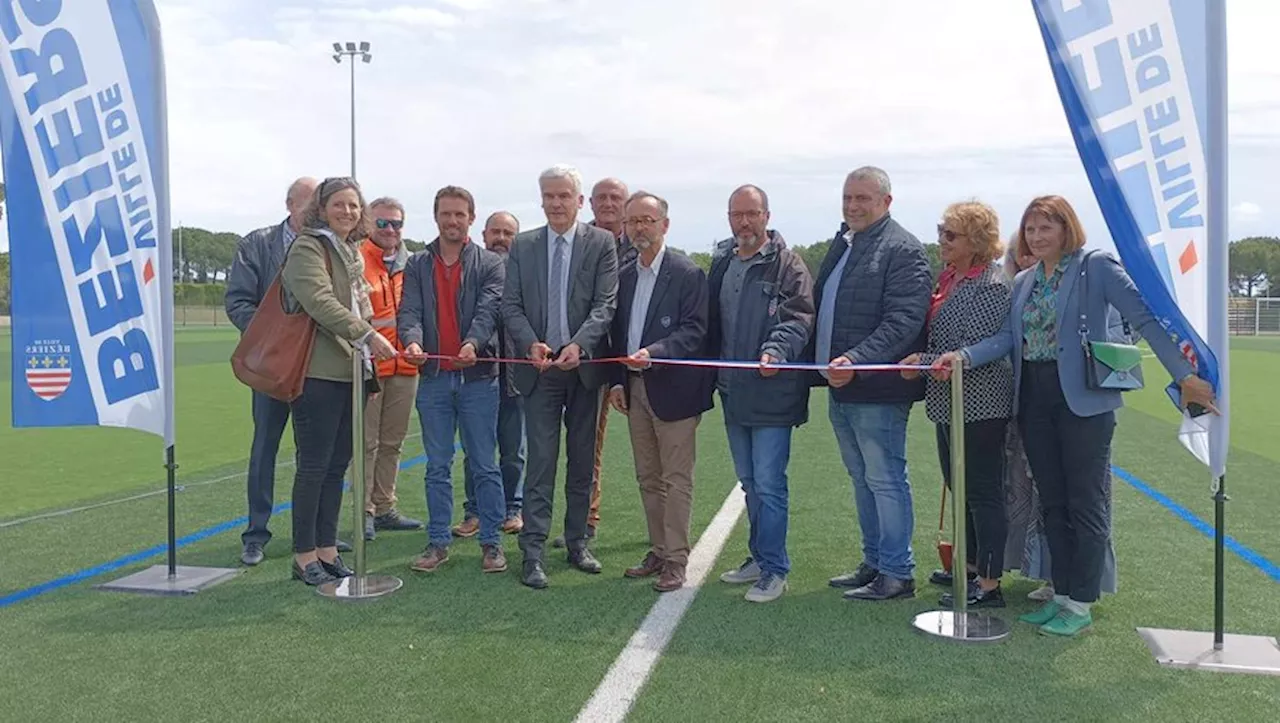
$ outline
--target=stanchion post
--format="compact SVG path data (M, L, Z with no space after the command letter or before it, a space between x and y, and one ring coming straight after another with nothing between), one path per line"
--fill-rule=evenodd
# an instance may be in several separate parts
M952 605L950 610L936 610L920 613L911 622L916 631L930 636L963 643L986 643L997 642L1009 636L1009 626L1003 619L980 613L967 612L968 579L966 527L967 511L965 447L965 424L963 382L964 376L963 361L957 358L953 361L950 371L951 395L951 426L950 435L951 485L953 496L953 547L951 568L953 580ZM992 454L1002 454L1003 450L992 450Z
M960 359L956 359L951 370L950 478L952 483L953 541L952 566L954 610L957 614L957 625L964 625L966 620L968 575L967 562L967 506L964 403L963 394L963 365Z
M358 348L353 354L352 415L352 480L353 540L354 566L355 578L363 580L366 570L366 549L363 519L365 509L366 485L364 424L365 408L364 373L365 358Z
M388 575L366 575L366 542L364 538L364 506L366 481L365 477L364 452L365 447L364 432L365 403L364 378L367 352L361 347L353 351L352 366L352 477L351 482L353 517L355 521L352 544L354 575L321 585L317 589L318 594L330 598L349 601L373 599L386 595L400 588L404 584L399 578Z

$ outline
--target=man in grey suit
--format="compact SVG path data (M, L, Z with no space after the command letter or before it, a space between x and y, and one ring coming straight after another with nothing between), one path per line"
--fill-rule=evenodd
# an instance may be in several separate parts
M287 249L301 229L306 206L315 192L318 182L315 178L303 177L290 184L286 197L287 218L282 223L252 231L238 245L227 283L224 306L229 319L241 332L245 331L283 263ZM252 567L264 559L264 547L272 536L267 527L274 503L274 484L277 452L289 415L289 405L254 390L252 397L252 412L254 431L247 474L248 528L242 534L242 562Z
M534 362L514 369L516 389L525 397L528 453L524 497L524 525L518 542L524 555L521 583L539 590L548 585L542 559L552 513L561 424L566 427L566 497L565 536L569 563L586 573L599 573L602 567L587 548L587 522L592 486L592 465L601 387L607 380L608 370L581 361L600 357L607 349L606 337L615 312L618 277L615 243L611 233L577 221L583 200L581 176L576 169L558 164L539 175L542 204L548 225L518 234L508 256L502 315L514 351Z

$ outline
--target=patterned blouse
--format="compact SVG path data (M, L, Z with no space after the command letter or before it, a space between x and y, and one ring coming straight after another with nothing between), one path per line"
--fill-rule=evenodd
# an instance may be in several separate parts
M993 263L979 269L977 274L968 274L959 278L928 324L926 351L921 356L921 364L932 364L941 354L977 343L997 333L1008 318L1011 302L1010 285L1001 265ZM964 416L966 423L1012 417L1013 382L1010 358L1006 355L993 362L964 372ZM937 424L951 424L951 401L950 382L941 382L926 376L926 412L929 419Z
M1022 310L1023 337L1022 356L1024 361L1039 362L1056 361L1058 337L1056 320L1059 288L1067 266L1078 255L1078 251L1061 258L1052 274L1046 277L1042 261L1035 266L1033 287Z

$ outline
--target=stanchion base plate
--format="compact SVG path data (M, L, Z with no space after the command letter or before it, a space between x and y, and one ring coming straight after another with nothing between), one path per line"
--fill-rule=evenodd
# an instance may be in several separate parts
M1224 634L1223 650L1213 650L1213 633L1181 630L1137 628L1138 632L1160 665L1177 668L1205 670L1216 672L1244 673L1280 676L1280 645L1275 637Z
M238 576L244 570L235 568L218 568L183 566L175 566L175 576L169 577L167 565L156 565L113 581L93 586L101 590L170 596L192 595L204 589Z
M913 627L920 633L957 642L973 644L1000 642L1009 636L1009 625L1005 620L988 615L969 612L961 614L948 610L936 610L919 614L912 621Z
M317 587L318 594L328 598L347 601L353 601L373 599L387 595L399 589L404 583L397 577L386 575L366 575L362 577L351 576L334 582L324 584Z

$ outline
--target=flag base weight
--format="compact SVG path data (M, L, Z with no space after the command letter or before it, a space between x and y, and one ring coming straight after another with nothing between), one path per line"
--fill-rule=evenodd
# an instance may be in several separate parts
M356 601L373 599L387 595L399 589L404 583L397 577L386 575L365 575L347 577L337 581L323 584L317 587L317 593L327 598L348 601Z
M984 614L943 610L923 612L913 619L912 624L915 630L923 634L956 642L970 644L995 643L1006 639L1010 633L1008 623L1002 619Z
M1280 645L1275 637L1224 634L1222 650L1214 650L1213 633L1166 629L1136 628L1159 664L1167 667L1202 670L1225 673L1241 673L1280 676Z
M243 570L235 568L220 568L177 566L173 576L169 575L168 566L156 565L113 581L96 585L94 589L166 596L181 596L192 595L202 590L238 576Z

